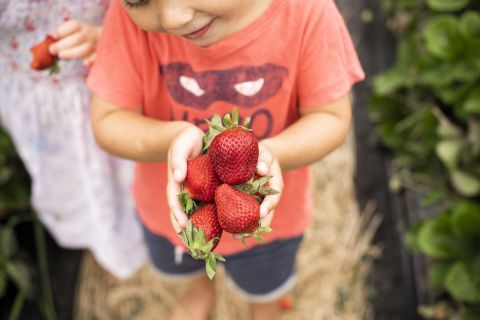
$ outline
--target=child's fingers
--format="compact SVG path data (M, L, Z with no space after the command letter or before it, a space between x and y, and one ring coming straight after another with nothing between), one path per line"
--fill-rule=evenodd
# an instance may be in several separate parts
M168 161L169 163L169 171L172 176L172 180L177 183L181 183L185 179L188 155L190 153L187 148L184 147L180 141L178 143L174 143L171 147Z
M58 38L62 38L74 33L75 33L81 30L84 24L81 22L77 20L68 20L57 27L57 29L52 34L53 37Z
M269 186L279 192L278 194L272 195L267 195L262 202L260 206L260 217L263 218L267 216L278 204L280 200L283 189L283 182L282 173L279 165L277 161L274 161L270 167L268 174L273 177L269 181Z
M177 220L172 212L170 212L170 220L173 227L176 233L179 234L184 228L181 227Z
M187 161L190 158L197 155L201 152L203 133L200 129L194 126L191 126L184 130L172 143L169 152L168 158L169 168L173 175L174 181L180 184L184 180L186 175Z
M265 146L261 144L259 144L259 155L257 165L257 173L261 176L266 176L272 163L273 159L272 155L269 149Z
M93 64L96 58L96 54L95 52L93 53L83 60L83 64L88 67L91 67Z
M74 47L62 50L58 52L58 56L60 59L67 60L79 59L83 59L91 54L95 49L91 43L90 42L86 42L82 44Z
M267 215L260 219L260 227L268 227L270 226L273 219L274 214L274 210L271 210Z
M67 49L76 47L86 42L86 39L84 34L80 32L77 32L62 38L51 45L49 48L50 53L58 55L61 52Z
M172 215L177 223L178 227L181 229L185 228L187 220L187 216L181 209L179 201L177 196L181 192L179 184L174 181L170 170L168 174L167 189L167 199L170 210Z

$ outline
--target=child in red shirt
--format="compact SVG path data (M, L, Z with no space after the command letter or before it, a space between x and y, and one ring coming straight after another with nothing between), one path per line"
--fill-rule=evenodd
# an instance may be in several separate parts
M252 117L251 127L259 140L260 153L257 170L260 175L272 175L270 186L282 192L277 195L267 196L261 206L262 226L272 226L273 231L266 236L267 243L261 246L251 241L246 249L239 240L224 235L216 251L226 257L226 271L233 286L251 302L254 319L278 317L276 300L293 286L295 253L313 212L308 166L338 147L344 140L350 128L351 112L349 93L352 85L362 79L364 75L347 30L333 0L123 0L123 4L118 0L112 3L106 18L95 64L88 81L90 87L95 93L92 104L92 122L98 144L111 153L137 161L133 193L153 261L159 272L173 276L200 274L188 294L196 299L182 298L183 306L201 319L206 317L212 305L214 293L213 284L205 277L201 261L190 260L186 254L179 263L173 248L184 246L177 234L186 224L186 216L180 209L176 196L185 177L187 159L201 153L204 120L216 113L222 115L237 106L241 117Z

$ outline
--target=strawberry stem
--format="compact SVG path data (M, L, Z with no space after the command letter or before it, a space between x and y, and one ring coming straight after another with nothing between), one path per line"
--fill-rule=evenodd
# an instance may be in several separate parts
M185 192L183 184L181 186L181 193L177 195L178 200L179 200L182 211L186 213L189 217L193 212L194 210L197 206L196 202L189 196L187 192Z
M253 177L249 180L243 184L232 186L236 189L248 194L253 195L257 195L259 194L264 196L269 195L274 195L279 193L278 191L266 185L265 184L273 177L271 176L265 176L256 180L255 181Z
M212 252L215 242L221 239L217 237L210 239L207 243L206 236L204 231L200 229L195 227L191 221L188 221L185 230L181 231L179 235L185 244L190 254L194 259L201 260L205 260L207 276L212 280L216 272L216 262L217 260L225 262L224 257L216 253Z
M264 238L260 236L260 234L265 233L269 233L273 230L269 227L260 227L260 226L254 231L249 233L245 233L241 234L241 238L242 242L245 246L247 245L246 241L249 237L253 237L256 241L260 243L264 243L265 241L265 239Z
M49 69L49 75L58 74L59 74L61 70L60 68L58 58L54 63Z
M238 108L234 107L231 114L227 113L222 119L218 114L213 115L210 120L205 120L209 125L209 130L205 134L203 141L203 145L202 154L206 153L209 147L214 138L219 134L228 129L241 128L248 131L253 131L249 127L251 119L248 117L244 120L244 124L239 126L239 121Z

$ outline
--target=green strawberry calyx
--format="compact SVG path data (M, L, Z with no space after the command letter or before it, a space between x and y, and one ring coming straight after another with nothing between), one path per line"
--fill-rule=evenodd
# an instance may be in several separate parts
M213 115L210 120L205 120L209 126L209 130L205 134L203 140L203 146L202 153L206 153L212 142L215 137L219 134L227 130L235 128L241 128L247 131L253 131L249 127L252 118L247 117L243 122L243 126L239 124L239 118L238 111L236 107L234 107L231 114L227 113L222 119L218 114Z
M197 204L190 196L185 190L183 184L181 186L181 193L177 195L178 200L179 200L182 211L186 213L189 217L192 214L194 210L197 206Z
M207 241L204 231L200 229L195 227L191 221L188 221L185 230L181 231L179 235L185 244L190 254L194 259L201 260L205 260L206 264L206 268L207 276L212 280L216 272L216 268L217 260L224 262L226 258L212 251L216 241L220 241L220 237L215 237Z
M273 176L264 176L257 179L253 177L245 183L238 185L232 186L236 189L245 193L252 195L260 202L263 200L260 196L273 195L278 194L278 191L266 185L266 184Z
M55 60L54 64L50 67L48 69L49 71L49 75L59 74L61 70L58 59L55 59Z
M269 233L273 230L269 227L261 227L259 223L259 226L255 231L247 233L244 233L240 234L242 242L245 246L247 245L246 240L251 237L255 239L257 242L264 243L265 241L265 239L259 234L265 233Z

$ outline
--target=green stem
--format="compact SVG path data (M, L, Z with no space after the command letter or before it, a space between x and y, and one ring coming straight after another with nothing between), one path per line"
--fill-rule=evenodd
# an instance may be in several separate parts
M48 269L47 257L45 243L45 237L43 229L41 224L37 217L33 219L35 242L40 273L41 288L43 292L44 304L44 310L46 319L51 320L56 320L57 318L55 310L49 276Z
M17 293L11 312L10 310L9 320L17 320L19 317L25 300L25 296L23 292L21 290Z
M32 215L31 213L23 213L19 214L16 214L9 218L6 224L6 226L7 226L13 229L14 228L19 224L25 222L29 222L33 220Z

